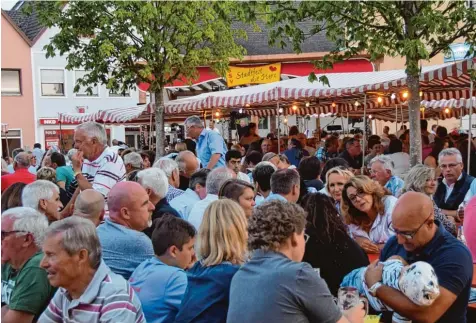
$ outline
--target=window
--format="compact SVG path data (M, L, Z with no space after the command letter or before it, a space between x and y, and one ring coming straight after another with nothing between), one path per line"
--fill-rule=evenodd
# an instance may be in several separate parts
M92 94L87 93L87 86L81 86L76 94L77 97L99 97L98 86L91 85ZM87 73L83 70L76 70L75 73L75 87L77 82L78 78L83 78Z
M1 83L2 81L1 90L1 94L4 95L21 95L20 70L10 69L2 69L1 72Z
M109 93L109 97L130 97L130 91L128 88L124 94L123 95L121 90L116 91L114 90L110 90Z
M264 118L259 118L258 127L258 129L262 129L267 130L269 126L268 125L268 117L262 117Z
M41 92L42 96L65 96L64 87L64 70L54 69L45 69L40 71L41 83Z

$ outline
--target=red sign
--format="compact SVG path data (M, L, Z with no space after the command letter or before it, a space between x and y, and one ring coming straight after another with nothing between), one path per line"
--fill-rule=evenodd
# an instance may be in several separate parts
M59 120L57 119L40 119L40 124L47 125L55 125L59 124Z

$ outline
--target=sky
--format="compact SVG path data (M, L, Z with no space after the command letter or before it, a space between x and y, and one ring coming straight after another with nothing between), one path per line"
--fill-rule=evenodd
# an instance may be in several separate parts
M17 1L2 0L0 1L1 3L1 8L4 10L9 10L14 6Z

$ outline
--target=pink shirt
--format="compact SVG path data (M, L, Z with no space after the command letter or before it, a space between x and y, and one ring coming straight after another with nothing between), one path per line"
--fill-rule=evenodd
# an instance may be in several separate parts
M468 247L472 255L473 259L473 263L476 263L476 197L473 197L468 203L465 209L464 215L463 226L463 231L466 241Z

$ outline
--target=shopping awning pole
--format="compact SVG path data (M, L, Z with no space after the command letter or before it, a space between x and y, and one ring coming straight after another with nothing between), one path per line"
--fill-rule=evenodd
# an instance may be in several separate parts
M368 95L364 94L364 128L362 144L362 159L361 174L364 174L364 166L365 154L366 144L367 126L366 106L367 100L367 96Z
M279 101L277 101L277 108L278 130L277 134L278 136L278 154L280 154L280 119L281 115L280 117L279 106Z
M396 119L395 118L396 133L398 132L398 105L395 104L395 117Z
M469 101L470 99L469 106L469 117L468 146L467 174L470 174L470 165L472 146L472 120L473 100L473 81L471 78L470 85L470 90Z

